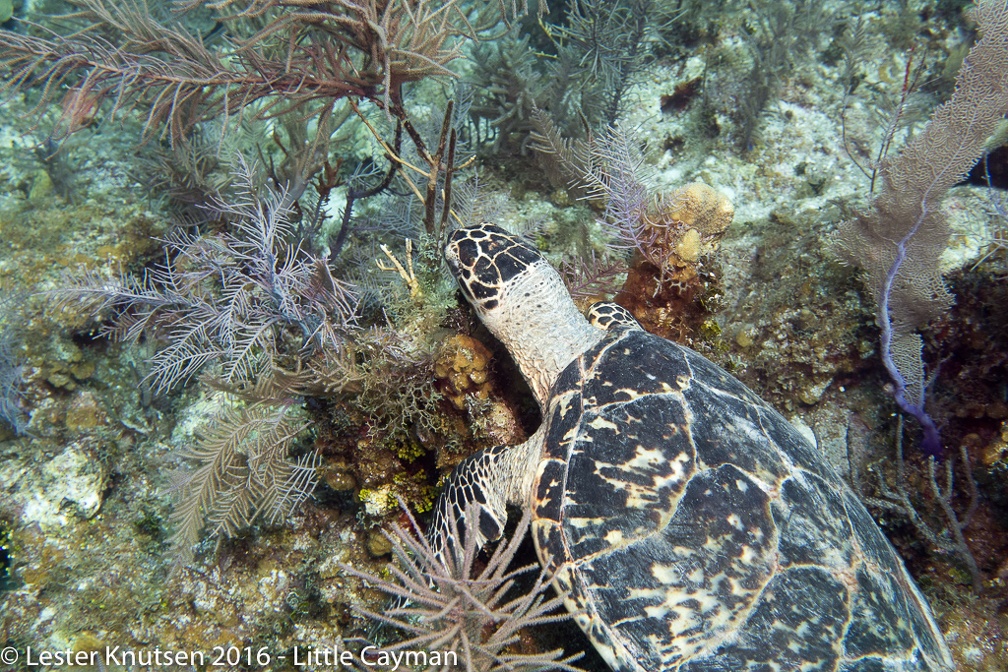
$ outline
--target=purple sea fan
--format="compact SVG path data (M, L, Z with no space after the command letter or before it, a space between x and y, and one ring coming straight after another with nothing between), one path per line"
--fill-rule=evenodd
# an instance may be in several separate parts
M147 271L142 278L123 274L110 280L92 270L54 293L63 304L82 300L92 312L110 318L104 330L117 339L136 342L146 334L160 345L149 361L151 369L147 377L155 391L166 391L184 383L210 363L217 367L215 374L229 385L248 385L286 358L306 358L324 348L341 351L356 325L358 298L352 287L334 278L325 258L312 256L295 238L291 223L293 203L286 191L256 184L252 169L240 160L235 173L240 190L233 199L218 198L209 208L214 215L232 224L224 233L204 235L180 231L164 240L166 262Z
M923 428L921 446L925 453L938 458L943 453L938 427L925 408L926 377L921 353L923 342L918 331L948 311L953 300L940 275L939 259L948 242L949 229L939 204L949 189L964 178L983 153L985 144L1008 110L1008 3L1003 0L980 0L973 11L982 37L970 50L956 78L956 89L951 98L936 109L921 133L912 139L897 156L882 160L879 170L883 186L870 209L840 227L838 245L842 257L865 270L868 285L877 305L876 321L880 329L881 358L893 384L894 399L901 411L915 418Z

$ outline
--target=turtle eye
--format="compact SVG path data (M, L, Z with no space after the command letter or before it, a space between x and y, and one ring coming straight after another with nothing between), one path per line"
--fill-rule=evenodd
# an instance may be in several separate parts
M458 260L459 266L465 268L470 268L474 266L479 256L479 249L477 243L469 239L464 239L457 242L455 248Z
M469 283L469 290L475 298L480 300L485 299L491 299L497 296L498 291L496 287L477 281Z

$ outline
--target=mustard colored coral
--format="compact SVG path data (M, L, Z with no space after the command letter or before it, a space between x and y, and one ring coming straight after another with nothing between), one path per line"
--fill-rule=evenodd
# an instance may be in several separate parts
M471 395L481 400L488 400L490 389L487 372L487 366L491 357L490 351L479 341L466 335L456 334L445 340L438 353L435 362L435 376L444 383L444 395L460 410L465 409L465 395Z
M727 196L706 184L701 182L693 182L677 189L668 198L669 203L674 204L668 216L705 236L718 236L724 233L733 219L734 208Z
M660 269L663 281L676 274L676 270L694 266L703 255L715 251L717 242L733 220L734 208L727 196L702 182L694 182L679 188L669 194L656 197L647 212L642 215L640 224L641 240L640 248L646 259Z
M682 236L676 246L675 253L683 261L689 263L695 263L699 258L701 250L701 237L699 231L695 229L688 229Z

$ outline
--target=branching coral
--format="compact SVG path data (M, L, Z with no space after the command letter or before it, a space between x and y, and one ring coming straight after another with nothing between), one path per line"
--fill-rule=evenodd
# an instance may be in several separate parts
M507 39L491 42L482 42L475 45L472 50L473 70L467 78L478 91L471 113L475 121L476 143L492 138L494 150L513 142L511 135L525 135L531 128L531 114L537 103L542 98L545 81L537 69L537 62L528 35L521 35L517 25L511 30ZM480 123L484 119L488 128L484 130Z
M933 503L937 504L944 520L944 529L928 522L922 514L925 509L910 496L914 489L908 476L903 447L904 422L899 415L896 433L895 460L895 477L893 485L889 484L878 465L870 465L869 470L876 472L880 497L860 495L866 504L877 509L894 513L907 519L930 546L932 550L957 559L967 569L974 590L979 594L982 590L983 578L975 558L965 539L964 532L971 521L979 503L979 493L972 471L970 458L966 445L960 446L960 461L963 478L968 486L969 500L966 510L960 517L951 505L954 489L954 469L952 459L945 462L944 486L939 484L935 457L927 457L927 483ZM850 459L852 480L859 489L863 486L856 459Z
M179 232L166 241L166 262L139 278L125 274L110 280L93 271L79 278L68 278L68 286L54 292L65 307L82 301L87 311L107 318L105 330L115 338L137 342L144 335L162 343L150 360L149 380L157 391L166 391L184 383L210 364L222 381L238 387L247 386L276 368L293 369L307 356L324 350L341 351L355 326L357 299L352 287L334 278L325 260L307 253L292 236L292 205L285 191L257 185L253 169L241 162L237 174L242 190L232 201L217 200L215 215L233 221L234 231L209 236Z
M389 291L371 329L358 328L359 306L357 289L338 279L327 258L312 251L304 236L302 212L291 191L272 182L263 183L249 166L240 162L231 196L215 196L202 230L182 229L165 239L166 260L140 277L122 274L112 279L92 269L55 293L64 306L83 310L104 320L104 332L116 338L155 343L148 379L158 391L171 391L201 373L204 384L235 394L264 413L277 412L304 397L322 398L326 404L346 405L368 416L359 420L369 430L367 439L378 454L394 454L411 461L434 446L445 446L455 425L449 425L435 388L430 333L441 321L449 299L437 272L441 259L422 255L420 265L413 265L409 241L404 261L382 244L411 293L407 300ZM429 182L425 191L405 174L396 176L421 198L429 248L450 216L449 176L453 168L450 124L443 123L438 149L411 162L413 166L427 165L430 172L415 171ZM203 438L192 456L200 474L220 459L222 442ZM226 433L256 432L257 416L246 412L217 421ZM380 477L365 484L405 493L397 473L380 468ZM187 543L196 538L196 520L211 515L201 503L197 513L178 521L187 532L178 538ZM422 470L410 475L409 490L427 493L428 475ZM217 490L231 487L221 478L202 482L218 498L237 497ZM248 505L221 519L250 522ZM419 152L424 141L405 119L397 124L413 135ZM254 478L245 478L248 498L258 499ZM192 499L193 488L183 492L182 508ZM217 533L229 534L232 526L212 526ZM386 147L393 156L398 148Z
M467 40L494 35L528 9L525 2L463 3L456 0L337 0L184 0L170 22L142 1L75 0L76 13L0 36L0 76L5 90L38 93L38 114L62 99L62 115L53 139L138 110L144 139L181 149L198 175L188 184L197 201L206 198L204 167L182 146L218 126L222 139L228 128L269 119L274 141L288 160L277 162L259 145L271 179L263 185L249 166L240 166L231 194L214 198L199 226L187 225L166 237L164 261L141 275L90 270L55 293L64 305L96 315L108 336L152 345L148 382L158 392L174 391L195 377L242 400L237 409L218 415L190 453L196 467L179 488L177 547L190 546L204 526L227 536L262 512L280 511L268 497L267 473L300 475L288 491L306 492L314 477L314 462L288 466L289 453L301 424L287 421L304 396L324 398L315 409L352 408L370 440L405 460L449 441L463 411L443 403L434 385L431 330L439 325L453 294L438 290L440 240L452 223L452 175L463 166L457 119L450 102L433 143L405 109L406 84L445 74ZM315 247L327 241L336 256L352 247L384 249L378 235L359 246L351 226L353 202L385 190L410 194L423 207L419 264L400 263L410 291L409 319L399 321L396 307L381 305L372 316L373 331L359 330L360 307L356 290L337 278L346 259L330 260ZM331 155L337 127L342 123L371 131L380 155L363 164L382 167L366 179L339 169L348 156ZM325 228L329 193L347 186L341 227ZM225 29L205 40L188 10L196 10ZM318 202L306 207L300 202L317 175ZM431 476L420 466L409 477L427 486Z
M21 88L44 81L40 109L63 92L63 134L71 133L90 123L106 100L111 101L110 114L131 108L145 110L145 136L161 134L177 144L198 122L218 117L226 120L245 115L261 117L282 115L297 109L307 116L325 118L336 100L349 96L368 98L386 107L402 104L402 84L434 76L451 74L446 66L461 55L458 42L493 28L501 17L521 8L491 3L481 10L465 11L456 0L367 0L363 2L316 0L187 0L178 4L182 12L205 6L235 32L224 50L211 47L181 22L162 23L153 17L145 3L76 0L79 11L63 19L72 25L66 36L35 26L44 36L8 31L0 31L0 66L9 87Z
M754 11L753 21L746 26L743 37L752 59L752 66L742 81L742 91L736 99L735 110L738 146L743 150L748 150L754 139L761 114L778 91L787 72L795 67L814 44L817 37L824 32L829 32L832 20L822 3L799 0L790 0L765 4L749 4Z
M603 103L598 106L579 105L567 112L572 118L576 109L596 123L614 124L620 110L624 93L630 84L633 73L638 70L646 55L645 37L650 29L650 17L656 4L651 0L623 0L604 2L600 0L567 0L564 25L550 25L547 32L557 46L557 69L570 68L574 70L572 79L581 86L571 86L571 95L584 94L585 89L592 90ZM555 89L551 94L554 101L562 100L564 92ZM562 78L552 78L554 85Z
M600 257L592 251L587 258L580 257L564 260L559 270L564 282L578 306L584 310L593 303L600 300L607 300L618 292L625 280L627 269L625 260Z
M307 424L297 418L291 405L256 405L242 408L225 406L209 426L196 445L184 454L198 463L196 470L178 475L173 486L179 501L172 514L175 529L172 538L177 564L185 565L192 559L192 549L205 526L209 527L215 536L229 537L258 518L271 523L288 516L315 489L318 454L311 452L292 462L289 456L293 442Z
M425 437L444 434L447 428L445 419L438 409L440 395L434 388L434 359L432 353L421 349L418 343L395 330L376 330L360 346L363 361L360 365L362 388L356 402L370 416L369 429L370 434L391 439L405 440L413 431Z
M136 342L145 337L157 344L147 378L157 391L169 391L201 372L212 386L223 387L256 404L242 408L222 410L186 456L196 462L196 470L177 480L178 504L172 517L177 529L172 539L182 563L191 559L191 549L205 526L216 535L229 536L262 515L272 520L286 514L314 489L316 459L313 455L294 463L287 460L290 447L306 424L292 419L292 395L336 393L356 375L351 335L356 331L357 298L350 286L333 278L326 259L307 253L293 234L292 203L285 190L258 184L253 168L239 161L236 177L241 189L230 201L218 198L211 211L217 217L231 222L232 230L217 234L177 233L166 240L166 261L140 278L124 274L110 280L91 270L54 293L65 308L80 307L107 320L103 328L111 336Z
M568 0L556 3L551 17L563 17L555 23L540 21L538 25L528 22L515 24L506 38L496 43L479 42L471 49L475 68L466 76L477 91L472 113L477 122L477 141L492 138L494 151L505 145L524 150L533 127L532 112L536 107L550 110L557 125L569 136L581 133L585 125L592 129L614 123L622 107L625 92L633 82L633 77L648 56L655 2L651 0ZM485 120L491 128L486 131L478 125Z
M435 554L416 521L409 515L409 528L396 527L388 537L392 545L395 563L389 566L389 578L382 578L345 565L344 571L365 581L391 597L392 605L382 613L361 609L362 615L407 634L407 639L385 647L389 650L448 650L458 652L459 667L468 671L493 672L507 670L544 670L577 671L572 664L580 655L566 656L560 649L539 653L513 653L508 650L518 642L520 631L528 627L560 621L570 617L565 613L555 613L563 607L559 597L547 597L548 579L536 564L512 570L512 563L530 523L531 513L526 511L510 541L499 545L483 566L475 540L481 536L474 529L454 530L456 537L463 534L466 541L460 558L446 557L447 567ZM466 515L467 526L477 525L478 515ZM532 576L531 587L516 591Z
M704 183L691 183L671 193L652 196L643 157L627 132L619 126L610 127L604 135L583 141L569 141L562 137L547 114L537 110L535 116L537 131L533 137L535 149L547 156L568 179L571 189L589 199L597 199L605 204L604 220L622 244L635 250L646 260L660 269L663 281L680 265L693 263L717 241L730 224L735 210L726 197Z

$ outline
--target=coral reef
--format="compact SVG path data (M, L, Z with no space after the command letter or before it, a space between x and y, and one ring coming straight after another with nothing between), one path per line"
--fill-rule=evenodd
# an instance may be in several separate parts
M602 221L614 234L613 247L629 247L633 253L625 283L615 300L628 308L647 329L663 336L686 342L699 335L712 312L711 297L717 293L716 274L708 267L718 242L724 235L734 216L734 208L727 197L705 183L693 182L666 193L654 193L643 159L623 127L612 127L602 136L582 142L564 139L548 116L539 112L535 116L537 131L533 136L536 148L553 168L566 176L573 190L588 198L602 201L604 209Z
M0 239L0 287L18 300L0 312L0 558L0 631L14 648L95 651L106 645L137 649L266 651L272 658L367 638L388 597L377 586L428 594L430 583L398 581L395 572L429 572L400 501L422 518L451 469L476 449L522 442L539 421L532 398L492 337L473 322L441 269L440 244L451 227L483 218L524 234L555 263L583 303L619 296L648 328L691 345L735 374L800 425L868 500L897 491L895 419L869 292L826 248L840 222L867 211L882 146L896 151L951 89L951 73L970 47L973 29L958 2L856 3L799 36L797 11L840 11L793 1L770 9L743 2L555 2L530 15L528 3L419 2L187 2L183 15L152 4L74 0L78 18L54 21L64 2L12 3L13 18L0 28ZM958 301L945 318L921 327L923 361L933 373L929 410L957 461L950 482L936 464L937 499L907 433L901 488L938 543L921 535L905 509L872 508L931 601L962 670L1005 669L1006 515L1004 195L977 174L973 186L954 186L943 204L953 234L939 268ZM471 578L491 583L444 582L435 604L515 578L496 606L541 607L554 599L533 574L512 575L535 558L530 544L472 555ZM501 643L487 665L557 656L582 669L605 670L580 633L562 623L552 639L495 609L505 630L484 629L476 639ZM942 505L950 507L977 565L982 593L973 594L969 569L947 546L954 534ZM424 622L444 634L481 623L478 603ZM194 88L193 76L208 67L224 79ZM244 176L231 165L240 154L250 167Z

